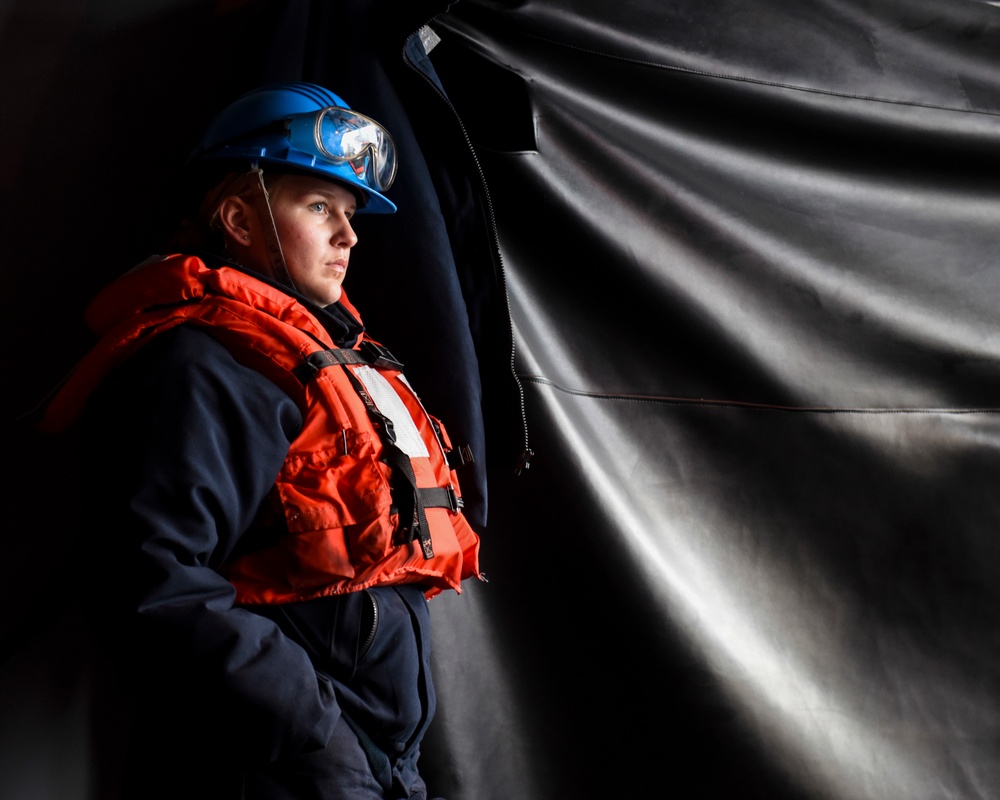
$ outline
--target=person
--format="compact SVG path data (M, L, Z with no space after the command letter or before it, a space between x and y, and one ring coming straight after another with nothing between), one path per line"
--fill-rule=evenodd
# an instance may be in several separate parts
M441 422L427 413L389 350L370 337L342 288L356 240L353 215L396 211L386 194L396 172L396 153L390 133L322 86L291 83L261 87L232 102L210 125L192 157L188 181L200 198L197 213L182 226L180 252L148 260L103 289L87 309L87 321L101 338L49 404L42 425L49 431L76 429L85 462L84 510L95 556L87 574L95 620L115 653L132 719L119 792L125 798L294 798L298 800L427 797L418 766L421 740L436 710L430 667L428 598L479 574L479 538L465 519L456 471L461 460Z

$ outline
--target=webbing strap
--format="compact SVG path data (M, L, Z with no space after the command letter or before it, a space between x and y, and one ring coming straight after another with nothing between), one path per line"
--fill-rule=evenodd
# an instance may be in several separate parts
M387 444L385 449L386 461L394 470L394 474L401 474L407 481L410 491L401 492L396 498L400 524L396 537L396 544L407 544L418 538L425 559L433 558L434 553L421 490L416 485L416 479L409 457L393 444Z
M306 383L313 378L322 370L334 365L357 364L369 364L368 360L360 352L350 349L325 349L313 353L306 357L302 364L294 369L293 373L302 383Z
M344 370L364 404L374 427L383 433L385 460L394 470L394 475L401 475L406 481L409 491L394 493L400 521L396 544L410 544L415 538L419 539L424 557L429 560L434 554L429 525L426 518L424 498L417 484L411 461L408 455L400 449L396 442L396 437L392 420L381 413L364 386L345 364Z
M312 379L322 370L331 366L352 364L359 365L368 365L379 368L402 370L403 366L387 349L369 340L363 340L359 350L347 349L330 349L326 347L307 356L302 364L292 371L301 382L305 383ZM306 332L312 338L322 345L320 340Z
M464 502L451 485L446 487L418 488L422 503L425 508L448 508L451 512L456 512L464 507Z

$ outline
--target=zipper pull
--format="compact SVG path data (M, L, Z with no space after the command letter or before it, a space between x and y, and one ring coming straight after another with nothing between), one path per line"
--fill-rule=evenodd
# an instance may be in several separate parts
M534 457L535 453L530 447L526 447L521 453L515 466L514 472L515 476L521 475L524 470L530 468L530 460Z

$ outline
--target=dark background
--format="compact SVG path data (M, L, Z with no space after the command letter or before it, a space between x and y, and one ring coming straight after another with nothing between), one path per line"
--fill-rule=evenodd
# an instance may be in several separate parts
M214 110L268 78L319 80L399 131L416 172L401 178L393 220L365 220L348 287L375 335L401 353L431 406L475 440L481 391L490 492L483 565L491 581L434 601L440 710L423 761L432 789L454 800L652 797L967 800L1000 796L1000 502L995 484L1000 473L1000 7L975 0L672 0L416 3L390 2L146 2L11 0L0 9L0 179L3 207L6 502L0 577L4 606L0 671L0 797L75 800L94 797L119 711L106 701L105 668L75 610L87 584L73 556L95 534L74 527L72 469L60 447L37 439L23 418L89 346L81 309L99 287L162 245L175 171ZM429 56L453 108L401 58L406 35L428 22L441 41ZM519 478L512 475L522 432L505 360L508 306L534 461ZM436 272L414 266L445 249Z

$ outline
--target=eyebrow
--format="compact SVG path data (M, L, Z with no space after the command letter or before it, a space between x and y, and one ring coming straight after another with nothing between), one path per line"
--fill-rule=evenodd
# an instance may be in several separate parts
M304 193L306 198L312 195L320 196L328 200L333 200L337 199L338 195L337 193L323 189L309 189ZM357 208L357 200L352 196L352 201L347 205Z

